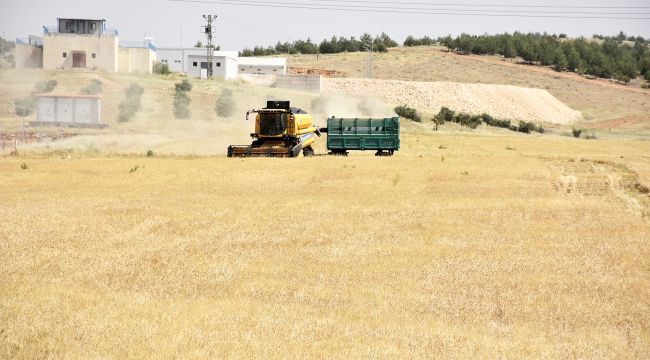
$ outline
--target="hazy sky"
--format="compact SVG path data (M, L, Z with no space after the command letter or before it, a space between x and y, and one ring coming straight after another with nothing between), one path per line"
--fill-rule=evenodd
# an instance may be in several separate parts
M199 39L205 41L199 29L205 23L201 15L207 13L218 14L215 31L215 43L221 45L223 50L238 50L258 44L270 45L279 40L302 39L309 37L318 42L325 37L359 35L364 32L376 34L384 31L400 42L409 34L420 36L427 35L434 37L464 32L476 34L521 31L534 31L556 33L565 33L571 36L598 34L616 34L621 30L629 34L650 37L650 20L582 19L453 16L446 15L348 12L281 8L265 8L209 3L183 3L164 0L107 0L103 1L55 0L0 0L0 36L7 38L25 37L30 34L42 35L42 25L56 25L56 17L103 18L107 20L107 26L119 30L121 40L142 40L145 35L153 37L159 47L180 46L182 29L182 45L191 46ZM402 0L411 4L402 6L420 8L427 6L418 4L501 4L571 6L650 6L649 0L615 1L592 0L536 1L530 2L506 0L494 0L487 2L476 0ZM553 7L530 9L536 11L584 11L637 13L620 17L650 17L650 9L573 9ZM371 6L391 6L400 1L379 0L366 2L337 2L344 5ZM266 4L293 3L322 3L327 0L264 0ZM506 6L492 9L513 10ZM377 4L382 2L389 2L393 4Z

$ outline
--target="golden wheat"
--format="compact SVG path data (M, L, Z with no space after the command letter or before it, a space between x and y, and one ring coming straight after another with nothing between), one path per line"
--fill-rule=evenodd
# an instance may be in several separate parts
M634 183L649 177L648 142L595 141L507 134L440 133L423 135L420 126L406 124L402 150L393 158L377 158L364 154L344 158L268 159L105 157L0 158L0 358L178 358L265 357L614 358L646 358L650 351L650 260L648 196L634 190Z

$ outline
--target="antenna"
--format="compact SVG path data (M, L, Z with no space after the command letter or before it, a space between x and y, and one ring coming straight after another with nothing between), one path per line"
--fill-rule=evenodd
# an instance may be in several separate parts
M203 18L207 20L207 24L204 28L204 32L207 38L207 78L210 79L213 77L213 62L214 50L212 32L212 22L217 19L217 15L203 15Z

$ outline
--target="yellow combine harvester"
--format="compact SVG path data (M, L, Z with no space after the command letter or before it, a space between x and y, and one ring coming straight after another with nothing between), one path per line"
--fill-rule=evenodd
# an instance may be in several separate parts
M227 157L297 157L302 150L304 156L314 156L314 150L312 146L316 137L320 135L319 129L314 126L312 117L303 110L295 107L291 107L289 101L268 101L266 108L259 110L251 110L246 113L247 120L250 113L257 113L255 121L255 133L250 134L254 140L251 145L232 145L228 147Z

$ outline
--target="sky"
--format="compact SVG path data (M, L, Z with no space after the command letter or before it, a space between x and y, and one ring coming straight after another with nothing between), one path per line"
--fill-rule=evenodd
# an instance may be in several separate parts
M436 5L442 8L470 4L507 6L487 8L508 11L517 10L510 5L551 6L540 8L528 8L533 11L622 12L633 14L619 17L650 17L650 3L646 0L593 1L581 0L523 1L501 0L484 1L478 0L385 0L346 2L340 0L230 0L258 4L286 4L287 8L256 7L219 3L192 3L163 0L106 0L102 1L56 0L0 0L0 36L10 39L42 34L42 25L55 26L57 17L84 18L102 18L107 20L107 27L119 30L120 40L140 41L147 37L153 37L158 47L190 47L199 40L206 41L200 27L205 24L202 14L218 14L214 29L215 44L221 45L223 50L238 50L256 45L272 45L276 42L310 38L317 42L332 36L358 36L365 32L376 34L384 32L401 43L407 35L436 37L464 33L477 34L511 32L537 32L564 33L570 36L590 36L594 34L616 35L620 30L628 34L650 38L650 20L551 18L495 17L424 14L419 9ZM396 13L389 10L381 13L301 9L297 2L304 5L325 4L331 1L342 6L359 6L363 8L375 6L398 6L414 8L410 13ZM646 9L570 9L565 6L646 6ZM483 9L464 6L464 10Z

